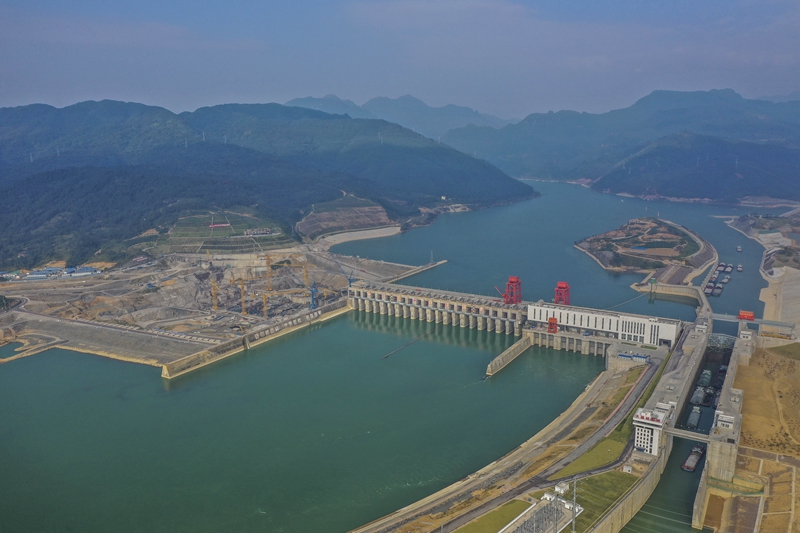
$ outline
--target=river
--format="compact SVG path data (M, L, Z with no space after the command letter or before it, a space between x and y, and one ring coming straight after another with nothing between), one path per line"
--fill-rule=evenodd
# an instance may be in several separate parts
M0 366L0 531L173 531L202 532L231 531L345 531L415 501L484 466L537 432L565 408L604 367L600 359L540 348L532 349L491 380L481 381L487 363L515 339L489 332L444 327L384 359L386 354L427 332L433 325L354 312L322 324L312 326L166 384L157 369L56 349ZM756 296L764 284L757 271L761 247L708 215L741 214L736 209L684 204L652 203L600 194L569 184L535 183L543 197L494 209L442 216L434 225L392 237L341 244L334 251L416 265L444 258L449 263L409 279L404 283L491 295L511 274L522 277L524 298L550 300L556 281L570 281L573 304L600 307L620 306L620 310L693 319L693 308L673 302L650 302L628 288L640 275L608 275L589 257L573 248L573 241L617 227L632 217L659 215L697 231L720 249L721 260L746 266L714 304L718 311L763 310Z

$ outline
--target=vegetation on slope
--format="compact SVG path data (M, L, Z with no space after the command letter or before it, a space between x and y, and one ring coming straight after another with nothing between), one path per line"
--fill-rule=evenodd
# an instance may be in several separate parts
M501 129L469 127L453 130L443 139L449 144L468 153L476 153L512 175L565 180L596 180L603 177L598 187L638 194L654 187L662 196L703 197L727 202L748 194L755 194L789 198L796 189L798 150L800 146L800 102L775 103L757 100L746 100L731 90L702 92L657 91L626 108L602 114L579 113L570 111L531 114L518 124L505 126ZM736 150L741 150L738 173L742 175L741 187L725 190L720 183L736 175L735 158ZM655 146L661 149L660 167L645 155ZM638 166L621 168L622 161L635 157ZM744 153L752 165L741 173ZM709 165L703 166L709 151ZM675 149L669 155L667 147Z
M283 225L286 232L316 203L334 200L345 191L378 203L395 219L419 215L419 208L441 205L443 195L451 202L481 206L514 201L534 194L530 187L512 179L488 163L472 158L396 125L377 120L359 120L275 104L215 106L177 115L161 108L118 102L85 102L62 109L41 105L0 109L0 219L8 230L0 239L0 266L32 267L47 259L69 259L69 263L81 262L102 248L105 255L126 254L121 242L153 226L173 224L179 215L247 205Z

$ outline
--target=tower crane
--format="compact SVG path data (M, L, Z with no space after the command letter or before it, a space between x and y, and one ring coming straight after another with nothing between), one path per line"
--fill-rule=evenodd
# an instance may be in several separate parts
M241 294L241 302L242 312L241 310L242 315L247 315L246 303L245 282L244 278L238 278L231 280L230 284L236 284L238 281L239 285Z
M218 294L219 288L217 284L215 283L213 279L209 279L211 283L212 303L212 307L214 311L218 311Z

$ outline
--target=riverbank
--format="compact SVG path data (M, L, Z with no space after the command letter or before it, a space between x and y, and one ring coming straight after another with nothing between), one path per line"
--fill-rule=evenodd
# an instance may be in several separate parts
M323 236L314 242L314 245L326 251L333 246L346 242L392 236L401 233L401 226L393 226L364 230L350 231Z
M631 404L629 395L619 399L618 390L627 383L630 372L639 372L638 367L620 371L608 370L601 372L567 408L546 426L509 453L463 479L433 494L384 517L356 529L351 533L382 533L392 531L434 530L446 526L449 531L502 504L507 500L535 489L531 484L553 485L545 479L594 445L598 440L606 435L609 426L613 428L618 422L622 404ZM641 386L637 380L629 391ZM653 373L648 373L648 383Z

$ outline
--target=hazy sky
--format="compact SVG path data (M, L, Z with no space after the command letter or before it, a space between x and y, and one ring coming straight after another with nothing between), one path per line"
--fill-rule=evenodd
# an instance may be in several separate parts
M0 7L0 107L40 102L62 106L85 100L110 98L164 106L176 112L224 102L284 102L295 97L334 94L360 104L372 97L412 94L434 106L455 103L507 118L522 117L531 112L564 109L603 111L626 106L655 89L693 90L730 87L748 97L788 93L800 88L800 3L796 0L626 0L532 1L486 0L221 1L155 0L2 0Z

